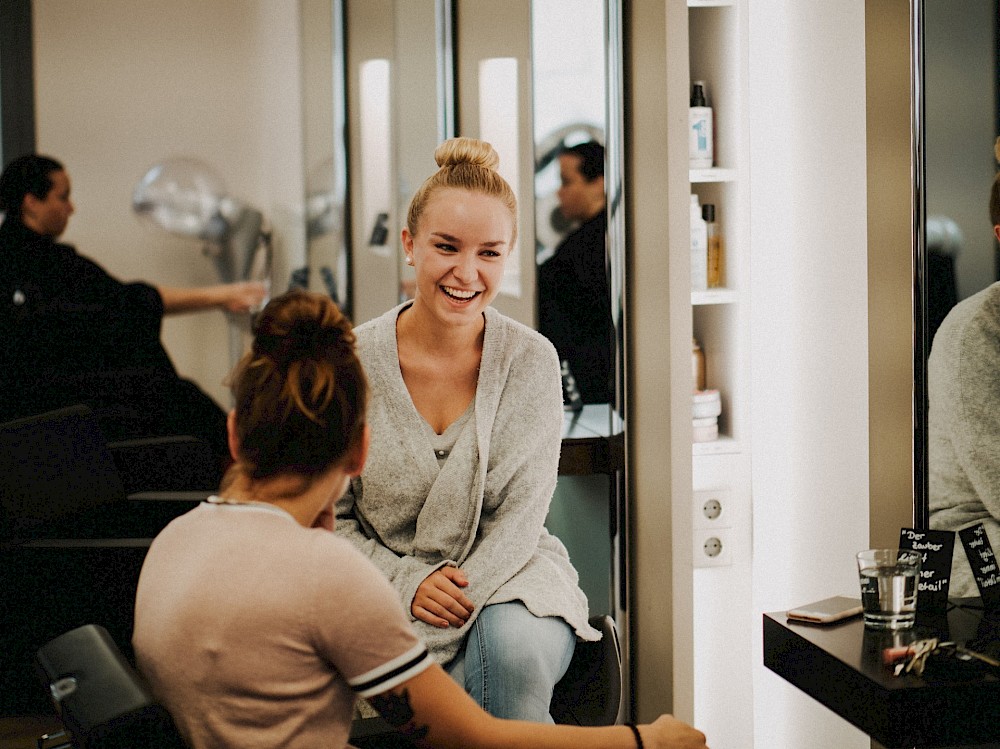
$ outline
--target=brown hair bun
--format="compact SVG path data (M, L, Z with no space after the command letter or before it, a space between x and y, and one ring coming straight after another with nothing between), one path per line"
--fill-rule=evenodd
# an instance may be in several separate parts
M251 479L262 479L285 473L307 477L319 474L344 457L362 439L367 401L367 380L354 349L355 336L350 322L328 296L296 289L274 299L264 308L256 324L253 348L240 362L232 378L241 467Z
M434 155L435 161L439 167L444 168L467 164L495 171L499 165L500 160L498 154L491 144L487 142L465 137L458 137L444 142L435 149Z

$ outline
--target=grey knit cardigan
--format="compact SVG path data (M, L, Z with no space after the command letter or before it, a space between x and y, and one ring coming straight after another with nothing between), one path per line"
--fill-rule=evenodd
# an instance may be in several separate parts
M587 602L563 543L547 532L544 523L556 483L563 417L559 366L554 347L539 333L487 307L484 345L472 418L461 432L445 464L440 466L427 436L425 423L413 404L400 372L396 339L396 320L406 303L357 328L357 349L370 381L372 395L368 417L372 436L367 466L337 505L336 532L349 539L382 570L396 589L407 613L420 581L445 564L462 567L471 583L463 591L475 604L473 620L486 604L521 600L535 616L559 616L569 623L582 640L598 640L601 634L589 626ZM446 664L454 658L468 631L468 627L440 629L415 619L413 624L439 662Z

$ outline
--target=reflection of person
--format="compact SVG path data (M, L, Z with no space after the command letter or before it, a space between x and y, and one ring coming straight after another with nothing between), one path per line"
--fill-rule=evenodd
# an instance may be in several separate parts
M4 342L0 356L0 421L81 403L92 406L108 439L185 434L206 439L220 455L226 455L224 413L208 395L178 376L159 338L163 314L215 308L245 313L263 299L266 287L257 283L226 284L199 288L154 287L143 283L121 283L70 247L57 241L74 210L68 174L60 163L45 156L29 155L13 160L0 175L0 210L6 215L0 230L0 326Z
M460 138L441 144L434 155L441 168L414 194L402 240L407 262L416 270L416 297L357 329L359 351L372 383L372 449L368 466L338 506L338 530L360 547L390 579L432 652L484 707L494 715L548 722L552 689L568 666L577 636L592 641L600 636L587 622L587 604L564 546L543 527L556 482L561 439L562 403L559 364L551 344L536 332L500 314L492 307L516 233L516 201L509 186L496 171L498 156L488 143Z
M558 192L561 213L568 220L581 223L558 246L553 255L537 269L539 331L553 342L561 359L568 362L584 403L609 403L612 397L612 345L614 337L606 256L606 222L604 172L604 147L592 141L567 148L559 156L561 186Z
M930 526L935 529L956 531L983 522L993 549L1000 550L1000 379L997 375L1000 358L1000 282L990 286L956 304L941 323L934 338L927 364L928 386L928 466ZM977 596L978 591L961 542L956 542L950 590L954 596ZM992 185L989 210L995 236L1000 240L1000 177L999 173Z
M498 721L480 710L432 659L414 632L388 581L348 542L329 532L333 527L332 505L364 463L369 434L365 419L368 384L354 349L351 327L328 297L297 290L271 301L260 317L253 347L238 366L233 379L235 406L227 425L234 462L217 496L171 523L151 544L138 583L133 643L140 669L192 748L261 746L306 749L346 745L355 699L364 696L392 723L424 747L618 747L632 749L638 742L628 727L579 728ZM645 747L704 749L703 735L666 715L640 731Z

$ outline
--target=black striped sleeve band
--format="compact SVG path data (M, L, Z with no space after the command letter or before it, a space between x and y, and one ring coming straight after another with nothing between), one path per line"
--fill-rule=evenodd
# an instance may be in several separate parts
M434 663L424 643L419 643L405 653L366 673L348 680L348 684L360 697L367 698L384 692L407 681L420 673Z

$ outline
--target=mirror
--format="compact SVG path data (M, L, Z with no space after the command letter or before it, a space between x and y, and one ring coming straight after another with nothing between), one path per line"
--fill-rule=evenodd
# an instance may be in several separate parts
M344 26L342 0L299 0L302 55L302 94L303 116L302 137L304 170L306 265L292 283L313 288L323 288L348 315L352 314L350 254L347 247L346 182L347 171Z
M916 23L915 79L920 83L914 134L920 186L915 236L917 351L915 361L918 398L915 411L917 455L924 467L915 476L917 522L951 531L971 523L981 507L973 484L986 481L986 475L974 479L970 467L976 459L970 448L953 435L970 434L976 427L958 421L958 354L957 329L958 312L942 329L942 322L956 304L973 296L998 280L998 253L988 209L990 190L998 168L994 146L998 133L998 3L994 0L915 0L913 10ZM973 361L963 355L963 368Z
M607 333L612 372L618 374L610 397L565 416L559 478L545 525L569 547L593 613L611 613L619 623L623 652L627 661L627 511L624 470L624 207L622 196L621 12L618 0L465 0L454 4L440 0L343 0L346 60L345 81L349 175L347 241L352 272L351 294L355 324L371 319L407 298L413 270L404 264L399 237L412 193L434 170L433 151L442 140L457 134L491 141L500 155L500 172L515 190L519 204L518 246L507 263L503 287L494 304L501 313L535 327L537 258L551 256L567 226L552 227L552 214L558 203L558 147L593 138L605 145L604 172L606 229L598 261L608 286L602 305L612 322ZM313 273L322 262L310 246L310 265Z
M499 4L472 0L455 6L441 0L361 2L344 2L347 35L346 92L349 137L350 249L355 320L360 324L407 297L412 271L403 264L398 238L412 192L434 168L432 156L435 145L455 133L490 140L501 154L501 170L515 188L521 207L518 250L508 263L504 287L495 304L503 313L536 327L536 261L548 258L569 227L555 216L559 181L557 148L592 139L607 146L607 164L619 163L620 147L607 143L609 101L617 101L607 83L617 46L611 43L617 30L617 3L594 0L584 3L553 0ZM623 256L620 248L604 254L602 265L613 259L608 276L616 299L616 321L620 323ZM608 203L608 234L620 241L622 218L620 200ZM605 179L606 193L621 182L619 167ZM524 33L497 35L493 30L499 27L524 29ZM606 349L621 351L619 340L611 340ZM310 265L314 272L318 264L310 246ZM609 325L607 337L614 338L616 330Z
M347 37L344 85L346 93L349 214L347 233L352 271L352 319L358 324L378 316L407 297L412 271L404 263L399 239L408 205L415 190L434 168L433 151L439 143L454 134L452 7L450 0L348 0L342 4ZM316 259L310 256L310 265L315 267Z

